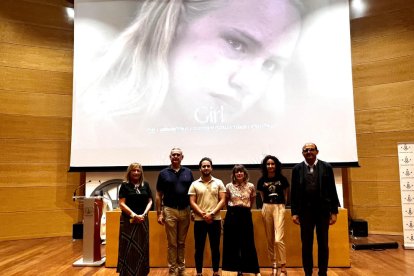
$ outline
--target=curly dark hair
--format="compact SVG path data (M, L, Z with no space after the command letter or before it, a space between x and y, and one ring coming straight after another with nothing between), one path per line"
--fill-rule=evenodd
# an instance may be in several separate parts
M262 175L267 178L268 176L267 165L267 161L270 159L274 161L276 166L275 175L276 177L280 177L282 175L281 170L282 169L281 166L282 165L278 158L272 155L268 155L266 156L265 156L261 164Z

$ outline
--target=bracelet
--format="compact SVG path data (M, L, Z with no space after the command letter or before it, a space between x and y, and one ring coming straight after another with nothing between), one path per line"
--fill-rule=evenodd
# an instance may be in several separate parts
M130 216L132 218L133 218L137 215L135 213L131 213Z

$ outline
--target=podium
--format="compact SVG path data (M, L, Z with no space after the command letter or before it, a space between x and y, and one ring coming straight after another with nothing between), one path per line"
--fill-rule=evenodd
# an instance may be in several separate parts
M74 196L73 198L78 201L83 203L84 208L83 231L83 257L73 263L73 266L101 266L105 262L106 258L101 256L101 244L100 229L102 213L103 201L103 196L94 196L90 197L82 196Z

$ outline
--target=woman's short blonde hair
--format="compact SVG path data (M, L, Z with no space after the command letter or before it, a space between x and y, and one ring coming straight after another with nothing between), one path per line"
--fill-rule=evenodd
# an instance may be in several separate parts
M144 179L144 172L141 164L136 162L133 162L135 163L131 163L128 167L125 176L125 180L126 182L130 182L130 174L132 170L137 169L141 171L141 175L139 181L138 179L138 184L141 185L143 185Z

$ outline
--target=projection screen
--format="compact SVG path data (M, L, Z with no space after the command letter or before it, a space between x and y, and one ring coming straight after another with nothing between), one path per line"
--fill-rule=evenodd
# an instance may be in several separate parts
M276 155L282 163L291 164L302 161L301 148L305 142L315 142L320 150L319 159L350 166L358 164L353 101L348 0L237 0L173 1L156 0L144 1L76 0L75 5L74 83L71 155L71 169L125 166L136 160L145 166L169 165L169 152L174 147L182 148L185 157L182 164L195 165L204 156L211 157L215 165L258 164L266 154Z

